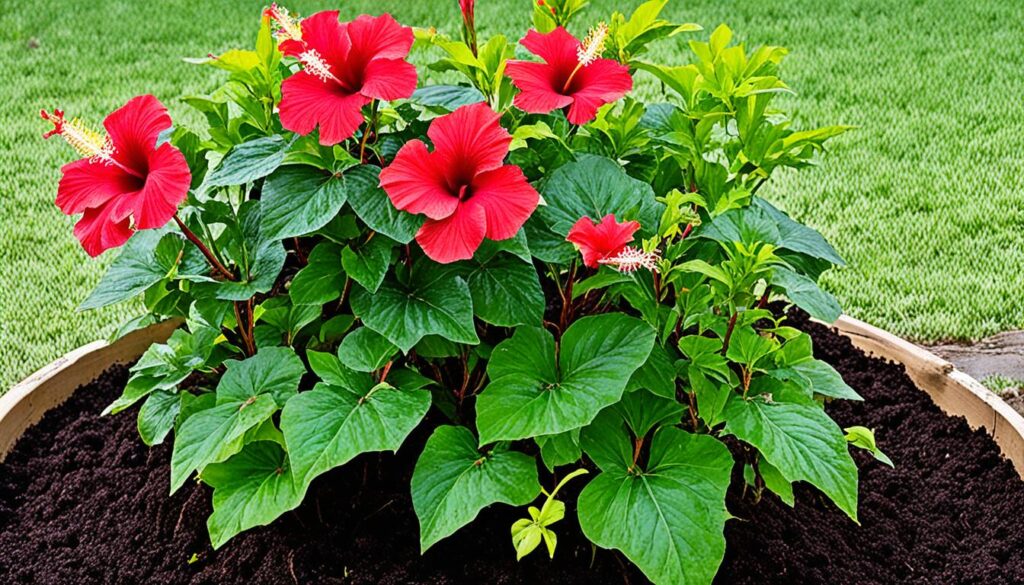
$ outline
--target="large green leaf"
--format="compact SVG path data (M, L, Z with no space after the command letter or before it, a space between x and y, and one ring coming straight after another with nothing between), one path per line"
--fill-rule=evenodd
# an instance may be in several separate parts
M564 238L572 226L582 217L589 217L595 221L607 214L614 214L617 220L638 220L646 230L655 230L660 219L662 204L656 202L651 186L628 175L616 161L593 155L581 155L577 161L571 162L555 170L542 186L541 192L547 205L538 208L538 213L555 233ZM534 247L532 234L529 246Z
M779 266L774 268L773 284L783 289L788 297L798 306L808 312L812 317L827 323L834 323L841 314L841 308L834 296L820 288L818 284L810 278L787 268Z
M149 396L140 409L137 420L137 426L140 436L145 444L150 447L162 443L173 426L180 410L181 402L180 396L176 393L165 391L156 391Z
M461 106L473 104L485 101L483 94L475 88L463 86L443 85L433 85L417 89L410 100L425 106L441 108L448 111L453 111Z
M412 277L406 286L392 278L386 279L374 295L361 288L352 290L351 303L353 310L363 321L366 326L381 334L404 352L408 352L419 340L428 335L439 335L454 342L475 344L479 342L473 320L473 303L468 286L461 277L452 277L450 272L438 269L437 265L424 259L414 264Z
M602 472L585 487L578 499L578 514L582 532L596 545L620 550L656 584L707 584L714 578L725 552L724 524L729 516L725 506L725 495L729 485L733 459L724 444L711 436L691 434L674 427L662 427L654 433L647 466L633 465L628 438L621 417L605 413L583 433L584 448L590 453L587 443L595 440L608 441L613 435L627 447L620 457L601 460Z
M473 260L467 263L463 274L472 295L474 312L484 321L491 324L506 327L521 325L540 325L545 307L545 299L540 284L537 271L532 263L525 263L521 259L506 253L498 253L482 261Z
M400 390L385 383L376 385L367 392L361 388L352 388L319 383L312 391L302 393L289 401L282 412L281 425L297 482L302 492L316 476L346 463L361 453L376 451L396 451L408 435L419 423L430 407L431 396L428 390Z
M286 252L281 242L266 238L261 226L262 201L251 200L244 203L239 213L241 221L242 246L239 252L241 257L235 259L241 267L241 277L236 281L225 281L214 284L217 298L222 300L237 301L244 301L256 294L270 291L280 274L286 259Z
M391 202L386 193L380 187L379 175L380 169L371 165L362 165L351 170L345 175L349 198L349 204L361 220L367 224L371 229L403 244L410 242L424 221L423 217L397 210Z
M201 278L207 271L205 260L195 246L186 242L178 235L157 230L142 230L135 233L128 241L94 290L82 304L80 310L94 309L126 300L142 293L148 288L166 278L178 275L187 275Z
M345 179L311 166L301 165L288 165L278 169L266 179L261 197L262 205L262 229L265 239L278 240L312 233L326 225L337 215L347 200Z
M224 186L239 185L251 182L270 174L278 168L284 160L290 144L280 134L256 139L235 146L231 149L218 166L207 175L206 184L210 186Z
M176 434L171 463L171 495L183 485L193 471L201 470L211 463L223 460L237 452L240 447L238 443L245 433L266 421L277 411L278 406L269 394L262 394L249 401L223 403L191 415L181 426Z
M345 277L341 259L342 249L340 245L329 241L322 241L315 246L308 257L308 263L293 278L289 288L289 296L294 304L299 305L303 304L320 305L339 298L344 287Z
M490 384L476 399L477 423L482 445L499 440L512 440L560 433L587 425L604 408L619 401L630 377L648 358L655 340L655 332L643 321L618 313L581 318L565 331L557 352L553 336L545 330L533 327L519 327L511 338L495 347L487 369Z
M282 406L297 392L300 381L306 370L301 360L290 347L269 347L259 351L255 356L241 361L233 360L225 362L226 370L217 387L217 404L238 402L242 403L261 394L270 394L275 400L278 406Z
M254 527L268 524L285 512L298 506L302 497L290 468L287 455L279 444L273 441L256 441L245 446L243 450L224 462L209 465L203 472L203 480L213 488L213 512L206 522L213 549L218 549L235 535Z
M745 398L734 392L725 405L722 418L727 422L724 431L756 447L768 462L777 469L789 482L806 481L816 486L853 519L857 519L858 471L849 453L843 431L824 411L820 406L808 399L801 400L788 392L784 397L775 393L771 396L761 395Z
M821 234L812 228L797 222L762 198L755 197L752 204L764 210L771 219L775 221L780 237L778 245L783 248L808 255L814 258L825 260L840 266L845 265L844 260L826 240Z
M176 436L171 463L171 494L178 490L195 470L203 470L210 463L219 462L236 453L241 447L240 441L245 433L268 420L290 397L295 395L300 381L306 370L301 361L290 348L272 347L261 350L254 356L243 361L226 361L227 370L218 384L216 395L216 406L193 414L182 424Z
M524 505L532 501L540 491L536 462L533 458L521 453L497 448L485 453L478 451L477 442L471 431L463 427L441 426L436 429L428 441L415 467L411 484L413 506L420 523L421 550L425 551L438 541L450 535L473 520L481 509L495 503Z
M348 334L342 341L338 349L338 357L344 365L356 371L365 372L373 372L383 367L399 349L378 333L366 327L360 327Z
M385 236L378 236L369 241L356 247L346 246L342 252L342 264L346 273L361 286L372 293L377 291L389 268L391 259L394 242Z

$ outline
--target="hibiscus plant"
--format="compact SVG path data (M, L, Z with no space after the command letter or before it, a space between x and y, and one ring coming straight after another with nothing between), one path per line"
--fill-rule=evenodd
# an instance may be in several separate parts
M543 540L553 556L561 517L576 513L582 533L598 547L617 549L657 583L710 583L725 552L726 494L735 475L749 498L770 492L793 506L793 482L808 481L855 521L858 475L845 434L823 408L831 399L861 399L830 366L814 358L810 336L786 323L784 300L829 323L841 314L836 300L816 284L820 274L843 261L822 237L757 195L775 172L812 166L843 125L797 131L773 100L790 89L777 75L786 49L769 46L748 50L722 25L705 41L696 40L697 25L669 22L660 15L668 0L647 0L630 15L608 14L605 22L582 22L585 1L531 0L535 27L517 43L499 35L478 39L472 0L461 0L461 35L408 28L387 14L343 21L335 10L299 18L275 4L264 11L254 47L188 61L223 71L213 93L182 98L205 122L198 128L176 127L156 97L136 97L103 120L104 134L56 110L42 115L83 157L63 167L56 204L67 214L82 214L73 232L90 256L122 247L84 309L141 297L146 313L121 327L118 336L166 318L182 326L143 354L110 414L138 405L138 430L147 446L172 438L171 493L194 477L212 488L213 512L207 521L213 548L300 505L313 480L367 452L396 451L420 427L410 491L424 551L472 521L481 509L497 503L523 507L525 518L511 527L509 554L527 555ZM652 42L679 44L688 61L661 65L645 58ZM447 84L427 84L408 60L411 51ZM630 96L635 80L647 79L651 104ZM877 451L869 430L859 427L851 443ZM579 40L565 26L590 31Z

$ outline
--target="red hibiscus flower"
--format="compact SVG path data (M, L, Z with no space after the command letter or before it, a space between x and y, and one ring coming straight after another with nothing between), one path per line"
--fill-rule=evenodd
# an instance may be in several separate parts
M530 52L544 59L545 63L509 60L505 72L520 91L514 101L516 106L529 113L547 113L560 108L568 107L567 118L573 124L582 125L594 119L600 106L618 100L632 89L633 82L627 67L611 59L600 58L608 28L601 24L582 43L560 26L546 35L531 29L521 42Z
M412 29L399 25L389 13L376 17L364 15L351 22L338 22L338 11L323 11L302 20L295 32L289 34L281 21L281 31L287 31L280 47L285 54L298 58L304 69L288 78L282 83L282 98L279 108L281 123L287 129L303 135L310 133L319 125L319 142L323 145L334 145L351 137L363 121L362 108L374 99L391 100L409 98L416 89L417 75L414 66L405 61L414 39Z
M132 98L126 105L107 116L103 123L108 137L90 130L78 120L66 121L61 110L55 110L52 114L42 111L41 116L54 124L54 129L44 134L45 138L59 134L85 158L63 166L55 204L67 215L83 214L73 230L88 255L95 257L105 250L123 245L136 229L161 228L173 218L179 205L186 197L191 181L191 175L183 154L169 143L157 145L158 135L173 124L165 108L152 94Z
M414 139L402 147L391 164L380 173L381 184L396 208L428 217L415 238L429 257L438 262L447 263L470 258L485 238L501 240L513 237L538 205L539 195L527 181L519 167L503 164L512 136L499 125L499 115L483 103L464 106L433 121L427 133L434 146L434 152L429 152L423 142Z
M588 217L584 217L577 221L569 231L566 239L578 247L583 257L584 263L587 267L596 268L606 261L617 256L626 249L633 239L636 231L640 228L640 224L635 221L617 223L613 214L607 214L597 225Z

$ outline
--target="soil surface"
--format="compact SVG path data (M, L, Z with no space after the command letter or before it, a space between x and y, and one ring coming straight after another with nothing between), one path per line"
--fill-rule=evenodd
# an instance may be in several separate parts
M556 583L561 584L644 583L643 577L617 552L590 549L574 520L574 489L563 492L569 502L566 520L554 526L560 539L553 563L540 550L516 564L508 528L523 512L503 505L484 510L476 522L419 556L417 523L408 494L408 476L426 438L422 431L413 435L397 455L366 455L316 480L302 506L269 526L244 533L214 553L209 547L204 520L210 512L210 490L194 482L168 498L169 445L147 449L138 438L132 414L99 418L98 411L120 393L128 372L122 367L107 372L25 434L0 470L0 583L432 583ZM834 365L867 402L830 404L829 411L844 426L858 424L875 428L880 446L897 464L893 470L861 452L854 453L861 472L860 527L808 486L798 484L795 510L768 493L756 506L736 488L727 503L735 519L727 523L728 550L717 583L1022 583L1024 572L1024 484L985 433L971 431L963 420L946 417L904 374L902 368L863 356L842 337L797 318L815 337L817 355Z

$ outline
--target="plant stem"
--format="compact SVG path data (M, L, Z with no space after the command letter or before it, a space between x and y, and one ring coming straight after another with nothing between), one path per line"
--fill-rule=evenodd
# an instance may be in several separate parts
M173 217L179 228L190 242L192 242L201 252L213 268L228 280L233 281L237 280L234 274L229 271L217 258L195 233L183 222L176 213Z
M723 343L722 354L725 355L728 349L733 331L735 327L738 315L738 312L734 312L730 318L728 323L726 332Z
M371 104L371 116L363 135L360 145L360 153L359 158L361 163L365 165L366 161L365 156L366 148L370 134L376 130L379 102L378 100L373 100Z

